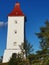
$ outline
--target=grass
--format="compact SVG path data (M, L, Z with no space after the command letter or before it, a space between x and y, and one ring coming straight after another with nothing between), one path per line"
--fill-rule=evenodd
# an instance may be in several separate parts
M0 63L0 65L7 65L7 63Z

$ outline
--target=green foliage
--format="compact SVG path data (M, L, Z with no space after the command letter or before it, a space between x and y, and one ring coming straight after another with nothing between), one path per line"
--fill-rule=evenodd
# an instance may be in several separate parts
M28 60L22 60L22 61L17 64L19 65L30 65Z
M7 63L0 63L0 65L7 65Z
M25 50L26 57L33 52L33 46L29 43L27 43L29 42L25 40L24 42L20 47L20 48L22 51L23 53L24 51Z
M0 63L2 63L3 56L0 56Z
M28 55L27 59L28 58L30 63L31 63L36 59L36 55L35 54L32 54Z
M15 55L12 55L12 57L8 63L8 65L29 65L29 60L21 58L22 57L18 54L16 58Z
M42 65L39 63L35 63L32 65Z
M14 65L12 64L16 65L16 59L11 58L9 62L8 61L8 65Z
M16 65L16 54L15 53L11 56L13 57L9 60L8 65L14 65L12 64Z
M49 22L47 21L44 23L46 24L45 27L41 27L40 30L40 32L35 34L37 35L37 36L40 40L40 44L41 50L40 50L36 52L38 54L36 54L39 61L40 59L41 63L40 61L41 65L49 65Z
M43 64L45 65L49 65L49 55L47 55L44 60Z
M41 32L37 33L36 34L40 40L40 45L42 49L48 49L49 47L49 22L47 21L44 23L46 24L45 27L41 27L40 30L40 31Z

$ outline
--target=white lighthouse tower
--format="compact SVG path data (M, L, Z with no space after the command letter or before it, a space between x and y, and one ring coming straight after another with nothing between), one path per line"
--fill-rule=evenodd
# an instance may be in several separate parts
M24 42L24 15L21 10L20 8L20 4L18 3L16 3L14 8L12 12L9 14L8 19L8 27L7 40L6 50L4 51L3 62L4 63L8 62L10 59L13 53L21 53L21 50L19 46L20 45Z

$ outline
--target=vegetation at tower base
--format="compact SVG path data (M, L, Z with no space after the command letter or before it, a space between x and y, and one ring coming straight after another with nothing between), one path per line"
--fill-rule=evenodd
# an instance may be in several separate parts
M14 65L12 64L16 65L16 57L17 55L15 53L11 56L13 57L9 60L8 65Z
M0 63L2 63L3 56L0 56Z
M9 59L8 65L29 65L29 60L25 60L23 57L22 59L20 54L18 54L15 58L14 54L10 60Z
M33 51L33 44L32 46L29 42L28 44L28 41L25 40L23 44L24 44L23 48L24 48L26 56L26 57L32 53Z

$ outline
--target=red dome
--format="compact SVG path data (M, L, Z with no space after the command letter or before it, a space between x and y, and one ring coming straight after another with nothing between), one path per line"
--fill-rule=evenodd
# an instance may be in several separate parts
M20 3L16 3L14 8L13 11L8 15L11 16L24 16L24 15L20 8Z

